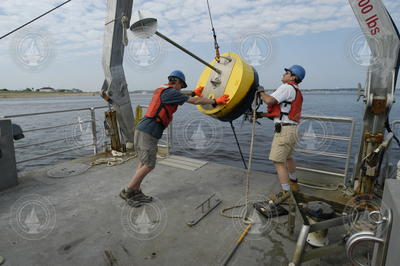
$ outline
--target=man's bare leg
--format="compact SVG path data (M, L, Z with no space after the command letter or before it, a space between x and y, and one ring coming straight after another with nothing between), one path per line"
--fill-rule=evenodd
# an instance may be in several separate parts
M283 199L282 197L284 197L288 194L285 194L291 190L291 187L289 183L288 171L287 169L286 162L284 163L278 162L274 162L275 167L277 171L278 178L280 182L281 186L281 192L278 193L274 195L269 196L270 199L274 201L284 200ZM285 193L282 193L282 191L285 192Z
M289 178L290 180L291 190L294 191L295 191L299 190L299 187L296 172L296 165L294 160L291 156L290 158L288 158L286 163L288 171Z
M288 173L295 173L296 171L296 165L294 160L291 156L290 158L288 158L286 163L288 171L290 172Z
M274 162L275 168L276 168L278 177L281 184L281 185L288 184L289 184L289 180L288 171L287 167L285 163L278 162Z
M138 166L134 176L132 178L129 184L128 183L128 188L134 190L139 190L140 188L140 186L145 176L149 173L155 168L150 166L145 165L142 163L141 162Z

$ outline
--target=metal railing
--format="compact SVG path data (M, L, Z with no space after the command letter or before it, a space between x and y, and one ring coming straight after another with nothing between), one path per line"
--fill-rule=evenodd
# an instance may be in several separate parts
M308 167L302 167L298 166L297 169L323 174L327 174L344 178L345 183L349 170L349 165L350 161L353 137L354 137L355 122L353 118L341 117L329 117L319 116L303 115L302 120L315 120L339 123L351 123L350 136L323 135L319 134L314 134L313 137L327 139L344 141L348 141L347 150L345 154L329 152L301 149L296 149L296 152L345 159L345 165L344 172L340 173L329 171ZM60 128L83 123L91 123L92 143L75 147L30 158L19 161L16 163L21 163L53 156L59 154L81 149L92 146L94 155L98 153L96 123L96 117L95 110L110 108L107 106L97 106L97 107L73 109L53 111L4 116L2 118L14 118L64 113L82 111L90 111L90 119L72 123L59 124L57 125L24 130L25 133ZM168 154L173 145L173 124L172 121L163 134L164 138L160 139L159 146L167 149ZM17 146L15 149L21 149L46 144L57 142L65 140L65 138L56 138L54 139ZM136 123L142 118L143 110L149 107L145 105L138 105L136 108ZM400 123L400 119L392 123L393 127L396 124ZM83 134L75 136L76 137L83 136L81 135Z
M341 177L343 177L343 184L345 184L348 177L351 154L355 128L355 122L354 118L344 117L332 117L320 116L306 115L302 115L302 120L314 120L330 122L337 123L350 123L351 125L350 132L349 136L325 135L318 134L314 134L313 137L317 138L335 140L344 141L348 142L347 145L347 149L346 153L337 153L320 151L305 149L295 149L296 151L301 153L317 155L336 158L345 159L345 165L343 173L340 173L327 170L323 170L309 167L302 167L298 166L297 169L317 173L322 174L326 174Z
M98 107L85 108L73 109L53 111L32 113L13 115L4 116L1 118L16 118L34 116L54 114L61 113L65 113L81 111L90 111L90 119L73 123L60 124L58 125L45 127L35 128L24 130L24 133L31 132L40 131L59 128L86 123L91 123L92 140L91 144L82 145L67 149L30 158L18 161L17 160L17 164L29 161L45 158L64 153L71 151L77 150L88 147L93 146L93 153L96 154L98 153L97 141L96 120L95 110L108 108L108 106L96 106ZM53 143L65 140L65 138L57 138L50 140L29 144L17 146L15 148L16 150L45 144Z
M8 119L25 117L55 114L75 112L82 111L90 111L90 119L86 120L82 120L77 122L60 124L52 126L41 127L24 130L24 133L34 132L60 128L86 123L90 123L91 129L91 135L92 143L78 146L30 158L18 161L17 160L17 164L40 159L72 151L81 149L92 146L93 148L93 153L96 154L99 152L97 144L98 140L97 132L96 127L96 116L95 111L98 109L103 109L110 108L107 106L95 106L97 107L86 108L72 109L42 112L13 115L2 116L2 118L6 118ZM166 147L168 154L173 144L172 131L172 121L165 132L164 130L163 136L165 136L165 140L161 138L160 142L159 147ZM38 142L16 146L15 150L21 149L47 144L63 141L66 139L64 138L54 138L54 139ZM140 120L144 109L148 108L148 106L142 105L137 105L136 115L138 115L138 107L140 110L140 117L137 117L136 121ZM73 136L78 138L84 134Z

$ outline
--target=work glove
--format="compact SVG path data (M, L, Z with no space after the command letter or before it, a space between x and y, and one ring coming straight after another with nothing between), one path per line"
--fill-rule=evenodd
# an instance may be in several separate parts
M257 93L265 92L265 90L263 86L258 86L257 91Z
M198 87L194 90L192 92L192 97L197 96L201 97L202 95L202 91L204 90L204 86L200 86Z
M256 117L257 119L262 118L264 118L265 117L265 113L261 112L256 112Z
M216 99L215 100L215 104L218 105L226 105L230 99L229 100L229 95L225 94L221 96Z
M246 120L250 122L251 123L253 123L253 114L252 110L250 110L246 111L243 115L244 115L243 120L243 121L247 121ZM257 120L257 119L262 118L264 118L264 113L262 112L256 112L256 121L255 121L259 126L260 124Z

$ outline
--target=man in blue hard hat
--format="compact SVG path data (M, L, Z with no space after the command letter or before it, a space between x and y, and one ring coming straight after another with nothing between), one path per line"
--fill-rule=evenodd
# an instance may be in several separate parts
M119 194L121 198L128 201L133 206L139 206L140 203L152 201L152 197L144 195L141 189L141 184L146 175L150 173L154 168L156 163L157 145L159 140L162 136L164 130L173 119L173 113L177 110L178 106L187 102L196 105L205 105L210 104L214 106L227 104L229 100L229 95L223 95L216 99L210 99L202 97L202 92L205 87L199 87L192 91L190 96L183 94L180 90L187 87L185 76L182 71L174 70L168 77L168 84L155 90L151 101L147 111L143 118L138 124L136 128L134 142L136 151L140 162L133 177L127 186Z
M270 153L269 158L274 163L281 186L281 191L274 195L270 196L271 200L276 201L288 197L290 190L298 190L295 162L292 156L297 139L297 126L300 121L303 99L302 94L298 85L304 80L306 72L304 68L299 65L294 65L289 68L284 68L285 72L282 78L282 85L277 88L271 95L266 94L263 87L259 87L258 92L263 101L268 105L267 113L263 115L274 121L275 131Z

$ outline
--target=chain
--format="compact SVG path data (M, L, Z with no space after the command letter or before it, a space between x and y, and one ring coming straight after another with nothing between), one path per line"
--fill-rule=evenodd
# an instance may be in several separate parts
M247 167L243 154L241 149L240 144L237 137L234 126L233 125L232 121L230 121L231 128L233 132L236 142L237 146L238 146L239 152L241 156L242 161L245 169L247 169Z
M220 48L217 41L217 38L211 14L209 3L209 1L207 0L207 4L209 15L210 20L212 28L213 35L214 41L214 47L216 51L216 56L215 58L219 64L220 60L220 55L219 48Z

